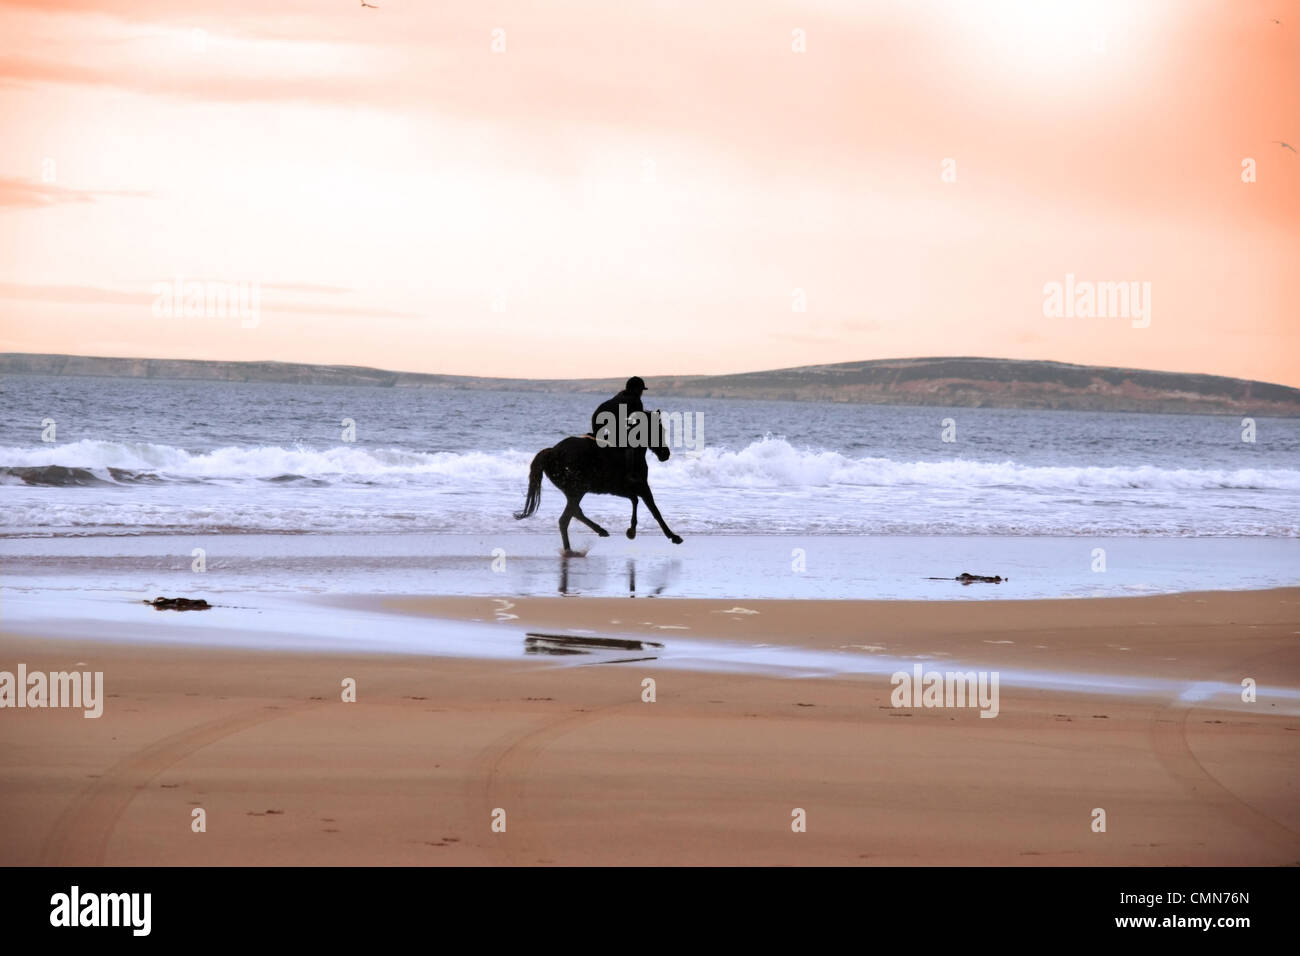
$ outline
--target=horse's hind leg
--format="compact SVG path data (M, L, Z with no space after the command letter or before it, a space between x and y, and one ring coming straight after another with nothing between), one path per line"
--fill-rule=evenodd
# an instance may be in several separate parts
M635 496L631 497L632 507L631 523L625 535L630 539L634 539L636 535L637 520L638 498Z
M648 486L643 484L640 490L640 495L663 531L665 535L675 544L682 544L682 538L674 533L667 525L659 511L654 501L653 496Z
M599 535L601 537L608 537L610 533L587 517L580 507L580 497L570 498L569 508L572 509L573 515Z

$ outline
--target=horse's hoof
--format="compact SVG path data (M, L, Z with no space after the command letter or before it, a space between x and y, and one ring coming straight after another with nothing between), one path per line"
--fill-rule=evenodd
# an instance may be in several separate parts
M599 537L608 537L610 533L606 530L600 528L597 533Z
M675 544L679 544L683 543L683 539L680 536L674 535L669 539Z
M636 528L630 528L626 530L626 535L628 539L634 539L636 535Z

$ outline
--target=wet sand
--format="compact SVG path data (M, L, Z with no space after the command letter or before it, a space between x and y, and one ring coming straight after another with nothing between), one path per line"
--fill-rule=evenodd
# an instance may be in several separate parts
M807 679L660 668L654 660L587 665L582 655L479 660L406 655L296 653L99 642L88 633L61 638L0 637L0 669L102 670L107 697L102 719L85 719L79 710L0 710L0 863L7 864L914 864L1297 864L1300 856L1300 717L1280 714L1270 699L1223 710L1200 702L1003 688L996 720L969 708L900 709L890 706L890 684L879 676L849 675ZM719 601L616 599L385 598L390 612L479 620L550 633L635 633L660 643L686 637L819 648L849 654L913 655L938 668L947 654L967 665L1161 675L1189 680L1300 687L1300 589L1118 599L986 603ZM355 678L357 703L341 702L340 683ZM206 810L206 833L190 830L194 807ZM791 832L794 809L806 810L807 832ZM1106 833L1092 832L1094 807L1106 810ZM656 702L641 700L646 677L656 680ZM491 830L496 808L505 810L506 833Z
M548 520L533 533L451 534L166 534L0 537L0 560L7 588L116 590L143 598L175 593L241 605L249 592L396 595L435 592L441 595L632 597L711 599L974 601L1147 596L1210 586L1223 591L1292 586L1300 581L1300 537L1057 537L1009 535L690 534L686 546L674 546L654 529L628 541L619 531L601 540L579 525L572 542L586 556L562 559L554 523ZM953 577L964 571L1003 576L997 586L966 586L932 576ZM205 547L214 573L194 574L191 550ZM1105 549L1109 563L1105 573L1094 572L1096 546ZM802 572L791 568L796 551L807 558Z

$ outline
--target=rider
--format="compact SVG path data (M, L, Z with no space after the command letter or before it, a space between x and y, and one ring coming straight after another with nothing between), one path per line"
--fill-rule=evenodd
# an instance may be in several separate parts
M622 391L599 405L592 416L591 435L601 447L620 447L620 436L626 437L631 426L629 419L633 412L645 413L640 396L646 389L643 379L636 375L628 379ZM630 450L627 457L628 476L632 478L632 453Z

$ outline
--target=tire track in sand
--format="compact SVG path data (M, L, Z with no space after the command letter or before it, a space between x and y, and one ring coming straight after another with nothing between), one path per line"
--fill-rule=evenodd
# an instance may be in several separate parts
M524 732L513 731L501 737L482 751L471 765L467 798L470 819L500 807L506 811L506 833L491 833L493 839L504 837L501 848L510 865L533 864L550 857L540 836L540 821L527 815L525 791L526 779L534 761L550 743L580 727L605 718L617 710L631 706L629 701L551 718L543 718L540 726L535 724Z
M1222 817L1249 832L1258 839L1273 847L1291 847L1294 852L1300 852L1300 833L1248 803L1229 789L1200 762L1187 739L1189 718L1199 709L1194 703L1177 700L1153 712L1150 730L1153 751L1168 773L1194 798L1216 810ZM1247 673L1258 666L1268 654L1245 661L1234 669L1235 674Z
M320 706L313 702L291 707L266 705L200 724L156 741L122 758L105 772L102 777L80 792L56 820L42 847L39 861L42 866L103 865L108 844L116 824L131 802L156 776L188 756L222 739L261 724Z
M509 865L530 865L542 861L553 862L554 858L540 834L545 821L527 816L526 790L531 769L538 757L556 740L580 728L615 715L621 711L631 711L647 706L641 701L639 683L631 699L553 717L546 717L526 730L507 733L483 749L472 763L467 781L466 800L470 819L479 818L498 806L506 811L507 829L505 834L490 834L494 840L504 835L502 850ZM689 704L708 697L717 687L737 688L738 683L762 682L763 676L737 680L737 675L728 675L726 681L696 685L689 698L679 698L678 703Z

